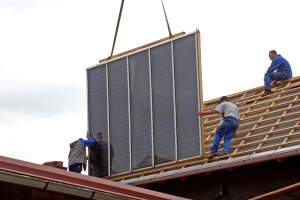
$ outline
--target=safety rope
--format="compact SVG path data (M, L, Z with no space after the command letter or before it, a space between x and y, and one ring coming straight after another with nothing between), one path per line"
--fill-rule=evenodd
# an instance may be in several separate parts
M164 12L167 25L169 34L169 38L172 38L172 34L170 28L167 17L164 6L163 1L164 0L161 0Z
M111 54L108 58L107 60L111 59L111 58L113 54L114 49L117 36L119 25L121 18L122 12L124 1L125 0L122 0L120 9L119 14L117 25L115 32L113 44L111 52ZM169 34L169 38L172 38L172 35L169 24L165 10L164 5L162 0L161 0L163 8L166 21L168 29Z
M119 14L117 25L114 38L113 44L111 52L111 54L108 58L108 60L112 57L114 49L115 43L117 36L119 25L122 13L123 6L124 2L124 0L122 0L120 9Z

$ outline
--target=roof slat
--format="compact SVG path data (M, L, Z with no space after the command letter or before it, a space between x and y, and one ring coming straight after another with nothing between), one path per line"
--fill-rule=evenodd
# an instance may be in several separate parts
M147 178L147 176L154 178L156 174L170 173L174 170L187 169L199 165L210 165L223 159L237 159L242 156L253 155L259 153L263 153L272 150L278 150L287 147L299 145L300 141L300 103L299 99L300 93L300 76L284 81L279 81L276 87L272 88L273 93L262 98L263 86L240 92L232 95L228 95L229 99L239 107L241 118L239 128L231 141L231 154L221 158L217 157L209 160L202 157L194 158L153 167L148 169L140 170L113 176L107 179L119 181L125 178L126 180L140 177ZM204 123L204 138L205 152L208 153L212 145L214 135L218 127L222 122L222 117L216 114L203 117ZM205 111L214 109L218 104L220 98L217 98L203 103L203 107ZM221 142L220 148L221 150L225 142Z

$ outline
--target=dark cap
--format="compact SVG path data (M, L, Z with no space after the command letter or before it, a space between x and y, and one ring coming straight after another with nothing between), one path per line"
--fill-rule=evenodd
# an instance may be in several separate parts
M218 104L222 103L225 98L227 102L228 100L229 102L229 100L227 96L222 96L220 99L219 103Z

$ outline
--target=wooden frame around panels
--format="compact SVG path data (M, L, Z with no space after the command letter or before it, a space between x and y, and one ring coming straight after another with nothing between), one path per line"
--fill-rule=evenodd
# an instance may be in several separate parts
M170 39L169 37L165 37L165 38L149 43L135 48L118 54L114 55L109 59L111 59L123 56L124 55L137 51L139 51L140 50L148 47L165 41ZM174 38L185 34L185 32L182 32L172 35L172 38ZM106 62L104 61L108 61L108 58L104 58L104 59L99 60L99 63Z
M204 109L203 104L203 94L202 71L202 67L201 50L201 42L200 31L197 31L196 35L197 37L197 58L198 70L198 74L199 92L198 92L200 96L199 99L199 109L202 110ZM200 139L201 137L201 148L202 146L201 152L203 152L204 154L202 155L205 155L205 144L204 129L204 122L203 118L199 118L199 120L201 120L199 124L201 125L200 130L201 134Z
M241 114L241 122L239 128L231 141L231 154L224 156L224 158L230 159L241 156L254 154L271 150L275 150L290 146L297 145L300 143L300 76L288 80L278 82L276 87L272 87L273 94L262 97L263 86L237 93L227 96L239 107ZM210 160L203 158L195 158L150 169L143 170L117 177L111 177L107 179L118 181L134 178L141 177L152 174L161 173L171 170L184 168L189 166L193 166L221 160L217 157ZM204 134L205 152L208 153L212 145L214 135L218 126L222 121L221 115L210 115L203 118L204 127L201 128ZM200 107L206 111L216 108L219 98L204 102ZM224 146L223 141L220 145L220 149ZM279 101L285 101L283 103ZM295 111L290 113L290 111Z

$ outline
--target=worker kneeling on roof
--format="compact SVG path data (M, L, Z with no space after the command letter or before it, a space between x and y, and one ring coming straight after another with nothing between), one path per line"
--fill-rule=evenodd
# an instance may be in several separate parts
M212 147L209 154L205 158L210 159L217 156L223 156L229 154L230 148L230 143L231 139L234 135L239 125L240 119L240 115L238 107L234 104L230 102L227 96L222 96L220 99L219 104L214 110L206 111L199 111L198 114L199 116L215 114L222 114L223 120L221 124L218 128L215 134ZM224 145L223 152L219 153L218 152L219 147L221 140L224 135Z
M279 56L275 50L271 50L270 52L269 50L269 57L272 61L272 62L270 66L267 70L264 76L264 93L261 95L264 96L270 94L271 94L271 87L276 85L276 82L279 81L285 80L289 78L292 78L292 70L290 65L288 61L279 54Z

